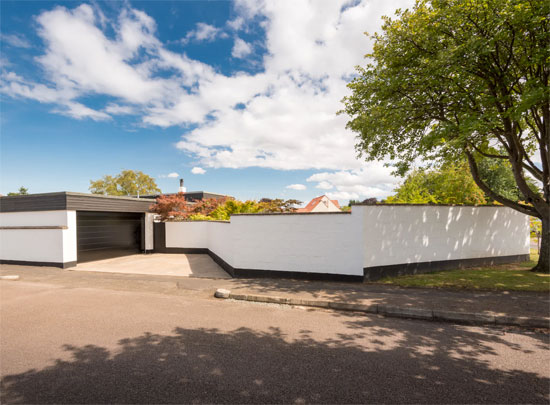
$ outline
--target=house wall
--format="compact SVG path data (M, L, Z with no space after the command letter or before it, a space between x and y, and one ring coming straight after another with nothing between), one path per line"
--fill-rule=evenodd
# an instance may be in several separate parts
M368 267L409 263L448 261L529 254L529 217L507 207L484 206L480 207L462 206L388 206L353 206L352 213L362 215L363 237L364 267Z
M76 211L62 211L9 212L0 213L0 261L13 261L34 262L44 264L50 263L62 266L62 265L76 262Z
M368 206L353 206L351 214L333 213L276 215L234 215L229 223L213 222L172 222L166 224L166 248L197 248L208 249L236 271L242 270L241 274L255 274L272 271L296 274L326 274L356 277L363 276L372 279L394 274L412 273L457 267L461 265L492 263L489 259L494 258L504 261L514 261L526 259L529 253L529 226L528 217L506 207L416 206Z
M311 212L339 212L341 211L328 197L324 196L320 202L313 208Z

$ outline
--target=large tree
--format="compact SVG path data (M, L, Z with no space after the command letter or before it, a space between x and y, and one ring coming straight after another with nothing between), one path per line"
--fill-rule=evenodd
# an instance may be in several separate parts
M381 33L375 34L373 52L367 56L369 64L358 69L358 76L349 84L352 94L344 99L344 112L351 116L347 126L358 133L357 150L368 159L391 159L397 162L397 172L404 175L415 161L436 162L467 159L470 171L477 185L492 199L523 213L540 218L542 222L542 242L540 260L534 270L550 272L550 91L550 3L546 0L433 0L418 1L412 10L396 11L396 19L385 18ZM521 196L520 202L490 188L480 175L479 162L485 159L506 160ZM539 190L529 187L529 176L538 181Z
M152 177L140 171L125 170L115 176L107 175L98 180L91 180L89 189L94 194L99 194L119 196L136 196L160 193L161 191Z

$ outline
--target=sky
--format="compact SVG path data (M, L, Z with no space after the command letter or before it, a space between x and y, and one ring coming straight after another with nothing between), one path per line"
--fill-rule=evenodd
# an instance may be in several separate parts
M32 193L63 191L88 192L90 181L128 169L139 170L153 177L164 193L176 192L181 177L189 191L206 191L230 195L240 199L293 198L306 202L322 193L345 204L349 199L382 198L390 194L401 179L393 177L383 162L366 162L356 156L355 134L345 128L347 117L335 114L342 108L341 98L351 93L345 85L354 77L356 65L365 65L364 55L372 51L372 41L363 33L380 31L381 17L412 5L410 0L381 0L345 1L323 0L158 1L66 2L1 0L0 8L0 195L25 187Z

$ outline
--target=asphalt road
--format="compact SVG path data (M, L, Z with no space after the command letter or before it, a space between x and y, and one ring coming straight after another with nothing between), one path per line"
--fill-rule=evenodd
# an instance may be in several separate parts
M444 324L277 306L214 300L195 295L179 296L156 293L73 287L41 283L0 281L1 305L0 321L1 343L1 403L549 403L550 361L549 338L546 334Z

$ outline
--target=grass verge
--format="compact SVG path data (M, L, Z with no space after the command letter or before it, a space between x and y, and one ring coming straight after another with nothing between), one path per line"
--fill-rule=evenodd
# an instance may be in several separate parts
M538 260L538 254L532 250L530 261L521 263L461 269L414 275L386 278L380 280L376 283L394 285L406 287L445 288L480 290L498 290L550 292L550 275L530 271L536 264Z

